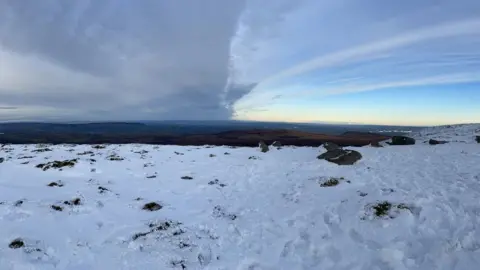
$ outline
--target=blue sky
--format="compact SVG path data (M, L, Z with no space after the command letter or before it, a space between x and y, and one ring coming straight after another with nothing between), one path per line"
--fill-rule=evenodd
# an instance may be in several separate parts
M306 122L346 122L403 125L431 125L480 121L480 63L480 2L476 0L413 0L395 1L373 0L358 1L354 0L323 1L317 0L240 0L236 1L204 0L130 1L126 0L72 1L55 0L45 1L26 0L22 1L0 1L0 120L98 120L227 119Z
M382 124L411 125L419 126L430 125L441 125L447 123L455 123L462 122L467 123L478 122L478 103L480 99L479 84L467 84L445 85L434 87L429 86L385 89L381 90L355 93L334 95L322 97L314 97L307 99L301 97L293 98L283 102L279 100L265 109L249 113L254 115L251 120L264 118L278 121L285 120L293 122L314 122L318 121L337 122Z

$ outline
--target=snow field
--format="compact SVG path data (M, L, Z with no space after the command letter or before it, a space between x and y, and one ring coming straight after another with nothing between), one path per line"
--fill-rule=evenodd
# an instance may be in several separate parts
M5 160L0 166L0 269L276 269L477 269L480 264L480 144L454 142L435 146L426 145L348 148L360 151L364 158L352 166L340 166L315 158L324 148L283 147L264 153L252 148L159 146L145 145L108 145L102 150L87 145L67 146L5 145L0 152ZM43 170L35 167L40 163L79 158L73 167ZM374 207L385 200L390 204L387 215L378 216ZM157 202L162 209L148 211L141 209L148 202ZM8 247L15 238L20 238L25 245L17 249ZM321 187L330 178L340 179L338 185ZM78 205L64 204L76 198L81 199ZM124 160L108 160L113 152ZM52 210L52 205L63 207L62 211ZM32 152L46 147L53 151ZM52 181L64 186L48 186ZM90 150L93 154L77 155Z

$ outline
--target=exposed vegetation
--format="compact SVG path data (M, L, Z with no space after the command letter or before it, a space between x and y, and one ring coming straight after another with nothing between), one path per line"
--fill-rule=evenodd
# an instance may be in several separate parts
M125 159L115 154L111 154L113 155L109 155L107 158L108 160L113 161L121 161Z
M37 165L36 168L39 168L45 171L52 168L55 169L61 169L65 167L74 167L75 165L78 161L78 159L72 159L70 160L58 161L54 161Z
M326 180L321 183L320 184L321 187L331 187L336 186L341 183L340 182L344 180L344 178L342 177L338 178L332 177Z

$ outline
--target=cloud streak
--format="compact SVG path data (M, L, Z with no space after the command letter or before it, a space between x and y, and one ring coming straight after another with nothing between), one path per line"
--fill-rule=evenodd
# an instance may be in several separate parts
M274 66L260 58L249 60L249 68L271 71L258 79L259 83L249 94L236 103L235 109L245 117L252 108L267 108L276 103L301 102L309 98L394 88L480 82L476 70L480 69L480 4L475 1L463 0L461 4L447 1L422 2L414 1L403 1L390 9L383 1L371 1L360 7L354 1L344 0L337 4L324 5L314 1L307 1L302 9L290 14L289 21L301 24L297 29L286 30L275 40L257 37L256 42L263 45L268 52L277 52L273 58L282 59ZM310 37L302 42L295 39L301 35ZM325 17L319 16L319 12L326 12ZM281 99L274 99L277 95L282 95ZM290 51L284 50L289 45ZM246 68L239 65L239 69Z

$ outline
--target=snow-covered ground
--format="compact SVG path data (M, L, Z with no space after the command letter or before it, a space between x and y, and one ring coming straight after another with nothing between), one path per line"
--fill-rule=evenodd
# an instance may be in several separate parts
M457 142L470 143L474 142L475 135L480 136L480 124L461 124L459 125L437 126L423 129L418 132L411 134L412 135L422 143L428 142L429 139L444 140L452 142Z
M0 150L0 158L6 158L0 165L0 269L102 269L289 269L360 269L364 270L387 269L480 269L480 145L473 140L473 134L479 126L467 126L452 132L442 129L421 133L423 137L443 139L446 133L451 140L465 141L433 146L426 145L349 148L360 152L364 157L352 166L340 166L315 158L324 148L306 148L285 147L264 153L252 148L158 146L147 145L109 145L104 149L96 149L89 145L75 146L6 145ZM73 167L48 168L48 162L78 159ZM151 211L142 209L149 202L157 203ZM333 186L324 185L329 179Z

